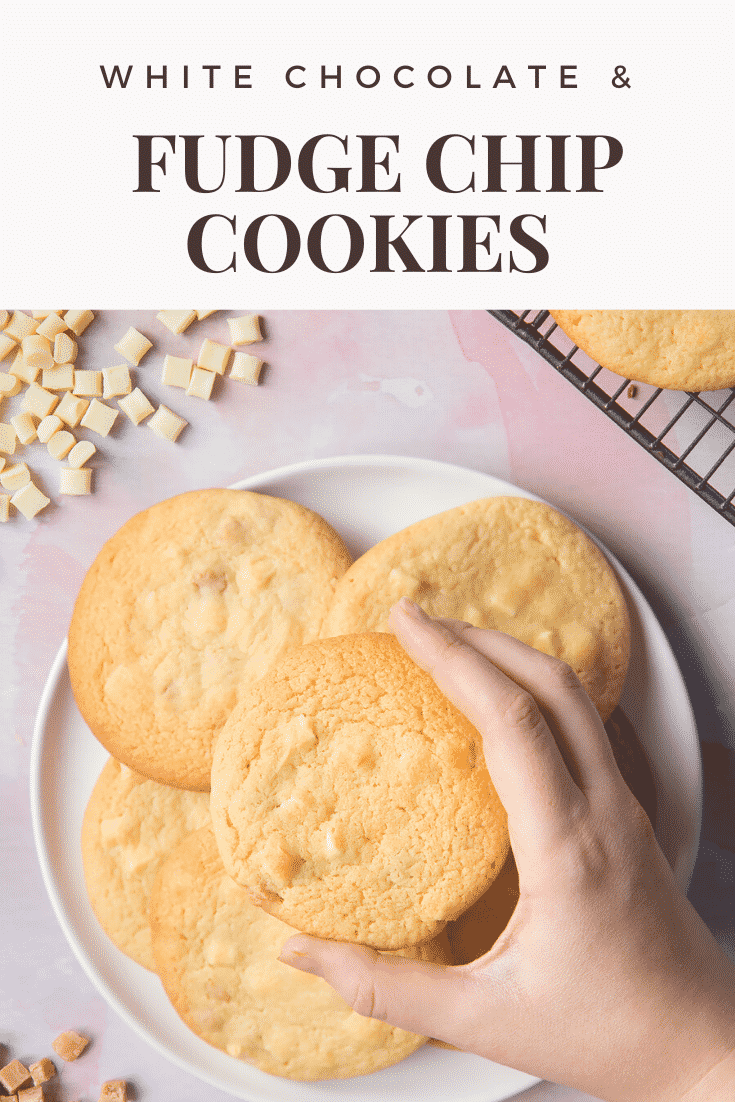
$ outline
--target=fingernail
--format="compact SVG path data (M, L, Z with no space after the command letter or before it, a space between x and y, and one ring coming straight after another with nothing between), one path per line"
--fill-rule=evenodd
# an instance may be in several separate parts
M397 603L397 607L407 615L421 623L430 623L430 619L422 609L415 603L403 595Z

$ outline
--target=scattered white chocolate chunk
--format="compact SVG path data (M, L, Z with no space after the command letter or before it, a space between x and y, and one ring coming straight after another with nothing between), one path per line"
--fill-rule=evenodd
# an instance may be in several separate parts
M9 517L9 512L10 496L7 494L0 494L0 522L6 522Z
M9 314L7 310L0 310L0 330L4 329L8 322L9 318Z
M32 317L40 321L44 319L53 313L62 316L64 312L63 310L41 310L39 311L32 311Z
M43 418L38 425L36 430L38 439L41 443L47 443L50 439L61 427L63 423L60 417L56 414L50 414Z
M102 398L108 398L130 394L132 387L130 372L129 368L127 364L119 364L102 370L103 391Z
M78 352L78 344L65 332L61 332L54 338L53 357L55 363L60 365L69 363L73 364L76 360Z
M94 319L94 313L90 310L70 310L65 313L64 318L66 325L76 336L80 336Z
M184 389L188 387L190 381L193 365L193 360L171 355L165 355L161 381L167 385L180 387Z
M10 466L6 466L0 473L0 484L12 494L30 482L31 478L30 471L27 465L23 462L19 462Z
M29 412L42 419L54 410L60 400L57 395L46 390L34 382L29 385L24 394L21 403L21 407L23 411Z
M228 326L230 330L232 344L237 345L241 345L253 343L261 340L262 336L260 328L260 320L258 315L244 315L234 318L228 319Z
M252 385L257 385L264 362L256 357L246 353L240 352L234 352L232 364L229 374L229 377L238 381Z
M72 363L67 363L44 369L42 373L42 385L44 389L57 390L72 390L75 382L74 373L74 367Z
M0 332L0 361L4 359L11 351L17 348L17 342L4 332Z
M56 312L50 312L37 328L36 333L52 341L56 338L57 335L63 333L67 328L67 324Z
M209 316L218 311L214 310L208 310L196 310L195 312L198 320L202 320Z
M73 395L68 392L63 395L59 404L55 411L57 416L66 424L71 428L75 428L80 422L82 417L89 406L89 402L85 399Z
M67 462L70 468L80 468L96 453L96 447L91 441L85 440L81 440L74 445L67 457Z
M163 405L160 405L148 422L148 427L158 435L173 442L177 439L183 428L187 426L188 422Z
M91 487L92 469L84 467L79 468L61 467L59 473L59 490L61 494L72 496L86 495L91 493Z
M197 311L193 310L165 310L159 312L156 316L171 332L178 335L184 332L188 327L197 317Z
M5 457L5 456L0 455L0 471L2 471L5 466L7 461Z
M202 344L197 359L197 366L207 370L212 371L218 374L224 374L225 369L230 356L231 350L229 347L205 338Z
M21 345L25 365L42 369L53 366L52 344L48 338L36 334L32 334L23 338Z
M22 350L19 348L10 367L10 372L22 381L29 384L35 381L41 369L37 366L27 364L24 358Z
M134 328L130 327L124 337L113 347L128 361L135 366L139 364L144 355L151 349L152 343L142 334Z
M102 375L101 371L89 370L74 370L74 386L73 391L75 395L89 397L102 397Z
M11 497L11 504L21 512L29 520L49 504L50 499L30 480L26 485L16 491Z
M76 441L72 433L67 430L59 430L49 440L47 444L48 453L55 459L59 460L65 457L75 445Z
M7 397L12 397L18 394L21 390L22 382L16 375L0 372L0 395Z
M127 417L131 420L133 424L138 425L147 417L154 412L154 407L140 389L136 387L130 394L118 400L118 404Z
M5 335L12 338L17 342L21 342L24 337L31 335L35 332L40 322L21 311L14 311L4 331Z
M33 442L37 436L37 426L38 422L30 412L24 411L11 417L10 422L15 429L18 440L25 445Z
M186 390L187 395L209 400L212 390L215 378L215 373L194 365L192 372L190 381Z
M94 398L81 420L81 425L101 435L107 437L118 415L118 411Z
M11 424L4 423L0 422L0 451L10 455L14 454L17 440L15 430Z

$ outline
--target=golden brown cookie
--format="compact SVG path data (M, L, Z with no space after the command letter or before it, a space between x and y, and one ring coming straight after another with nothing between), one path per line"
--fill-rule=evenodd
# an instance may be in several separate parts
M278 669L254 686L227 722L216 743L212 773L211 807L214 829L226 869L266 911L307 933L389 949L415 944L436 935L486 889L501 867L508 849L506 816L489 777L478 732L441 693L431 678L410 660L392 635L375 633L317 641L289 654Z
M207 827L186 839L160 868L152 894L151 921L157 970L171 1002L186 1024L206 1042L267 1072L292 1079L310 1080L361 1075L392 1065L419 1048L426 1039L354 1012L325 981L277 961L282 945L295 931L250 902L247 893L225 873L211 829ZM411 955L430 960L447 960L445 946L421 946Z
M290 648L317 636L336 583L351 560L341 540L323 519L298 504L256 493L224 489L210 489L184 494L164 501L132 517L103 547L85 578L75 605L69 635L68 665L76 702L91 731L114 756L145 776L165 784L199 790L208 790L213 738L247 686L276 665Z
M159 865L184 837L210 822L208 794L172 788L144 778L111 757L98 778L86 809L82 829L82 852L85 880L90 901L100 924L118 948L147 969L155 970L152 952L148 908L151 888Z
M621 310L553 311L550 315L576 345L603 366L623 377L675 390L705 391L735 386L735 310Z
M386 631L389 609L402 596L408 596L434 617L448 617L505 632L547 654L561 658L573 668L604 719L612 712L622 690L630 652L630 630L625 600L612 569L599 549L577 526L548 505L518 497L499 497L475 501L421 521L379 542L356 561L339 582L322 633L325 637L361 631Z

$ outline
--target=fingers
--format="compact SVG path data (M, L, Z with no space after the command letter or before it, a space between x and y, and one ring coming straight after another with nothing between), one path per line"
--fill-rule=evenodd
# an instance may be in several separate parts
M468 718L481 734L487 766L499 796L507 811L514 852L532 855L547 854L567 832L575 811L584 806L584 797L572 779L555 740L532 696L491 662L488 657L442 623L431 621L420 609L403 599L392 611L389 623L409 655L432 676L441 690Z
M480 1013L479 993L469 973L451 967L384 955L364 946L323 940L299 934L285 942L279 958L282 962L326 980L358 1014L378 1019L412 1032L456 1043L458 1038L466 1037L469 1029Z

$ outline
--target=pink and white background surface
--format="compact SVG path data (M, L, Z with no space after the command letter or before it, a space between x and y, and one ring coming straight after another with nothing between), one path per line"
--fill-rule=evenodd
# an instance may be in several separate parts
M94 989L68 947L45 893L34 850L29 810L28 771L34 717L49 668L66 632L78 586L102 543L132 514L160 499L194 488L220 485L301 460L359 453L411 455L451 462L496 475L542 496L580 521L624 563L651 602L678 657L694 707L704 756L705 808L700 852L691 887L691 898L725 949L735 957L735 651L735 530L629 439L537 356L484 312L266 312L263 344L251 348L268 362L258 389L219 378L211 403L199 401L159 383L163 354L195 355L203 335L229 344L226 317L248 309L217 313L177 338L162 327L152 311L102 312L80 340L85 367L101 368L118 361L111 345L133 324L155 342L137 371L137 385L191 422L173 445L121 418L94 458L94 495L86 498L59 498L53 462L34 462L46 449L22 449L53 503L32 522L17 514L0 531L0 779L2 892L0 896L0 1014L12 1056L40 1056L63 1028L79 1028L95 1041L83 1060L64 1068L62 1098L92 1098L104 1078L127 1077L141 1102L225 1101L225 1096L169 1064L128 1029ZM568 1089L541 1083L524 1095L532 1102L570 1102L584 1097Z

